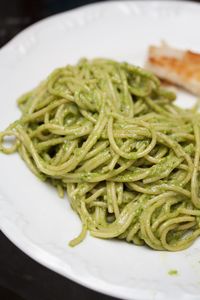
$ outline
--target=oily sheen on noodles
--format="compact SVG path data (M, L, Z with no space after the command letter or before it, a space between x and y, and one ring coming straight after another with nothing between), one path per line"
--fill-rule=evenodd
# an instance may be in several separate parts
M57 69L37 87L20 98L18 104L22 114L21 118L12 124L0 134L0 143L1 151L8 154L18 152L32 172L42 180L49 182L57 188L59 194L62 198L66 190L72 207L79 215L83 225L81 234L69 244L73 246L82 241L89 230L93 236L106 239L117 238L138 245L147 245L156 250L178 251L189 247L200 234L199 164L200 154L200 116L196 109L184 110L174 104L175 95L161 87L158 79L148 72L132 65L104 59L87 60L83 59L76 65ZM8 149L5 142L8 136L16 137Z

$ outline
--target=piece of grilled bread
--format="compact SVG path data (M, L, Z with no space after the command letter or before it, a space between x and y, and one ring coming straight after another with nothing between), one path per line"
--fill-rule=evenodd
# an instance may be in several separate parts
M148 52L148 56L146 64L146 68L151 71L160 78L168 81L172 83L180 86L186 89L196 95L200 96L200 54L193 52L189 50L185 51L172 48L165 43L162 43L160 47L154 46L150 46Z

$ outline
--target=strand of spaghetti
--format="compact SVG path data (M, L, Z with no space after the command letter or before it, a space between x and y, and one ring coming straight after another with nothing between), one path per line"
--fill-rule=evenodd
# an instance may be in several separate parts
M146 149L144 151L138 152L127 153L122 151L117 145L114 139L112 130L113 124L113 119L111 116L108 122L108 137L111 145L114 150L118 155L127 159L133 159L135 160L144 156L148 154L154 147L156 143L156 135L153 130L149 128L149 131L150 129L152 135L152 139L150 143Z
M198 178L197 180L198 171L200 156L200 132L198 123L195 120L193 124L195 140L196 144L196 148L194 160L194 166L192 174L191 183L191 199L196 208L200 208L200 200L198 196L198 193L199 189L197 183Z

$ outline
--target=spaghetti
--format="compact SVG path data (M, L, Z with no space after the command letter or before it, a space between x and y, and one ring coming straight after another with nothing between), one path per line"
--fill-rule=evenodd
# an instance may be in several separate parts
M57 188L59 194L62 198L66 190L72 207L79 215L83 225L82 233L69 244L74 246L83 240L88 230L93 236L106 239L117 238L139 245L147 245L156 250L178 251L189 247L200 234L199 162L200 158L200 114L194 109L186 110L174 105L175 94L162 88L157 78L147 71L129 64L103 59L88 60L83 59L75 66L70 65L56 70L36 88L21 97L18 102L22 115L20 119L12 124L0 134L0 148L2 152L9 154L17 151L33 173L42 180L48 181ZM9 149L4 145L8 136L16 137Z

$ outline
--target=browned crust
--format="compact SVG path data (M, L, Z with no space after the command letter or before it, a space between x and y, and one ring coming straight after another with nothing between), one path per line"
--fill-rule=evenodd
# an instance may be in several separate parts
M187 80L194 79L198 80L200 85L200 54L190 51L186 51L181 59L163 55L164 56L151 56L151 52L150 50L149 62L155 66L158 66L170 71L170 70L177 73L183 80Z

